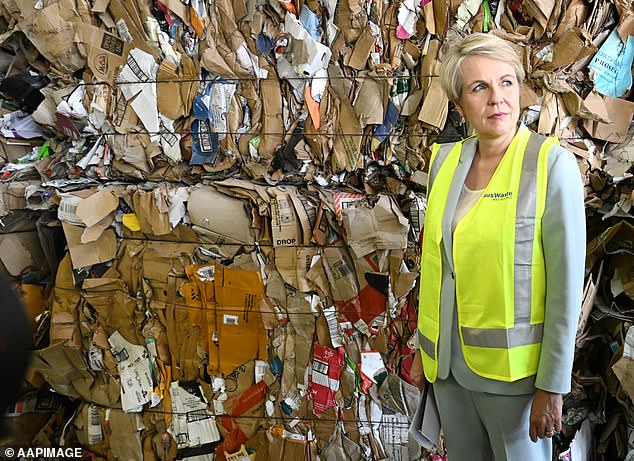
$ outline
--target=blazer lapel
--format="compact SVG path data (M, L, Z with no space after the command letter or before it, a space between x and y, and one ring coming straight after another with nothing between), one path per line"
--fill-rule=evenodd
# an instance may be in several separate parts
M452 240L452 223L462 189L465 180L473 160L477 146L477 137L474 136L464 141L462 145L462 149L459 162L454 172L451 185L447 199L443 217L442 225L443 245L446 255L451 267L453 273Z

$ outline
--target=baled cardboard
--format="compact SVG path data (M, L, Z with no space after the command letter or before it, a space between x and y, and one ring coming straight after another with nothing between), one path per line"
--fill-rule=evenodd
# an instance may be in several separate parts
M605 113L612 123L605 123L589 120L584 120L583 125L592 137L615 143L622 143L626 141L629 126L634 116L634 103L623 99L614 98L607 96L602 97L596 93L590 93L584 101L589 110L600 114Z
M351 104L347 98L337 98L333 90L332 96L335 96L335 105L337 112L337 117L335 123L335 136L333 145L332 158L334 164L338 170L342 170L353 171L362 166L363 158L360 151L363 130Z
M144 25L145 17L152 16L147 6L136 0L129 1L117 0L111 0L109 4L108 9L117 26L120 35L124 36L126 41L131 44L131 47L140 49L156 58L160 57L160 52L155 44L146 36Z
M86 227L94 226L116 210L119 203L119 199L115 194L108 190L101 190L79 202L75 211L76 216L81 220Z
M81 240L84 228L68 224L64 222L62 224L67 241L73 264L73 267L77 269L109 261L116 257L117 242L115 234L112 229L107 229L94 241L82 244Z
M90 22L90 18L80 18L74 0L60 0L49 3L41 9L37 9L34 3L14 2L20 14L20 20L15 26L17 30L21 30L42 55L61 72L72 73L84 67L85 63L74 42L76 28L78 23L85 22Z
M366 68L366 64L371 52L374 50L374 45L375 41L370 28L368 25L363 31L354 46L353 52L346 65L358 70L363 70Z
M303 244L303 232L294 206L290 196L293 192L284 190L280 188L270 189L269 193L274 197L271 201L271 223L273 240L274 246L297 246Z
M613 252L621 245L626 245L626 248L630 248L634 243L634 227L629 222L622 220L615 225L608 228L602 233L588 243L586 251L587 256L586 261L586 268L590 269L605 256L607 252Z
M294 247L285 247L281 246L274 249L275 259L275 266L286 283L293 287L297 287L300 292L308 292L312 290L313 285L306 275L309 270L310 270L313 258L317 253L317 248L307 247L300 248Z
M168 234L171 230L168 213L169 207L167 194L164 189L158 188L148 192L141 190L137 190L133 196L133 201L135 212L138 218L143 233L151 235L163 235Z
M41 373L56 392L74 398L79 398L112 408L120 408L119 381L103 373L90 372L81 351L66 343L59 343L41 350L35 351L33 357L33 368Z
M361 80L360 88L353 106L362 128L364 128L368 125L379 125L383 123L387 96L387 86L385 81L381 79L373 79L371 75L366 75Z
M264 293L264 288L258 273L234 269L224 268L220 266L215 266L213 279L214 299L211 304L207 303L207 308L214 317L216 330L213 339L217 338L216 342L218 350L216 354L212 354L211 349L208 369L210 374L215 372L228 373L234 370L238 366L255 357L259 359L266 359L266 341L267 337L258 308L259 301Z
M108 414L111 428L110 443L112 454L116 459L128 459L131 461L143 461L143 453L141 441L141 432L144 428L141 419L138 414L130 414L120 411L112 411Z
M198 72L194 62L189 56L182 56L179 68L166 59L160 63L157 75L157 88L158 108L159 112L170 119L175 120L182 116L188 116L197 90L195 81L198 77Z
M108 336L117 333L128 342L138 345L143 343L137 332L143 318L138 318L136 298L129 295L122 280L118 278L109 278L105 276L100 278L94 278L85 279L82 284L82 289L85 290L84 297L86 301L96 312L98 316L97 320Z
M405 249L407 245L407 237L409 229L409 222L395 202L388 195L381 195L373 209L365 206L354 206L342 209L342 218L348 241L355 257L359 258L379 249Z
M580 61L593 54L597 51L597 47L593 45L591 38L586 32L579 28L572 28L562 33L562 34L552 50L553 58L551 62L545 63L542 67L544 70L551 71L574 63Z
M128 43L103 29L98 28L86 23L81 23L77 25L75 37L75 41L86 60L88 66L95 78L101 81L110 82L114 82L119 69L126 61L127 54L129 53L130 47Z
M282 117L282 95L278 81L270 78L260 82L260 88L262 100L262 133L258 149L258 153L261 157L269 159L273 157L276 150L282 144L284 137L284 121Z
M187 206L187 210L192 224L195 230L210 238L214 242L240 243L249 244L254 243L254 237L251 231L251 221L245 209L245 202L218 192L214 189L209 187L200 187L192 189Z
M285 459L301 461L308 461L317 458L317 445L313 442L308 442L304 440L295 440L291 438L285 438L280 435L274 435L269 431L269 440L268 455L271 460Z

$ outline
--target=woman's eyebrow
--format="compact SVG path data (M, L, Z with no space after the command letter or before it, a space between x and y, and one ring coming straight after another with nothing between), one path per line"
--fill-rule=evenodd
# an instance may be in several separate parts
M487 83L485 80L477 79L466 84L467 87L470 87L476 84L482 83L487 84ZM500 75L499 80L503 80L509 78L509 77L513 78L515 76L512 74L505 74L501 76Z
M470 81L472 82L466 84L467 87L470 87L474 85L474 84L478 84L482 83L486 84L486 81L477 79L479 80Z

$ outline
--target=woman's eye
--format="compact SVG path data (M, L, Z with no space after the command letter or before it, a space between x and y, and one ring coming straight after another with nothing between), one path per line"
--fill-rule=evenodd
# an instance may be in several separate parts
M514 83L510 80L505 80L501 83L505 86L510 86Z
M485 85L481 84L480 84L475 87L474 86L474 91L481 91L485 89Z

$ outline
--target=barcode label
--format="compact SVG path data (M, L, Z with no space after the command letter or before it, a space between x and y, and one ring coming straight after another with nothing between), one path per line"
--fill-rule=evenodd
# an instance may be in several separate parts
M320 385L326 387L332 391L336 393L339 389L340 383L337 379L330 378L327 374L323 373L315 372L313 369L313 373L311 377L312 383Z
M206 410L204 409L200 409L202 410L197 410L191 411L186 413L186 419L187 423L190 423L212 419L212 415Z
M75 215L76 214L77 204L72 204L65 200L61 200L63 201L60 204L60 211L64 213Z
M229 325L238 325L238 316L225 314L223 317L223 323Z
M82 199L78 197L71 195L63 195L60 203L58 209L58 219L69 224L78 225L84 226L82 221L77 217L76 212L78 206Z
M215 266L206 266L198 269L197 272L198 275L201 281L213 281L215 277Z
M145 73L141 68L135 59L133 55L128 56L127 64L137 78L141 82L145 82L149 80L149 76L145 74Z
M125 22L122 18L120 20L116 22L116 28L121 38L122 39L127 42L130 43L134 40L133 39Z
M255 365L255 381L256 383L261 382L269 367L267 362L265 361L260 360L256 360Z
M129 359L129 354L126 348L122 348L122 349L118 351L114 349L111 350L114 357L117 363L120 363Z
M398 445L407 444L409 439L409 421L406 415L398 413L394 414L383 414L380 429L380 436L382 441L390 445Z
M350 275L353 273L353 269L347 258L343 258L333 263L332 267L335 274L335 278L345 277ZM337 277L337 273L339 276L341 277Z
M90 405L88 412L88 445L94 445L103 442L103 436L100 418L99 413L97 409L94 405Z
M316 224L317 211L317 207L312 203L302 196L298 196L301 206L306 216L307 216L312 227Z
M114 119L113 117L113 122L116 126L120 126L122 123L128 106L128 102L123 93L120 93L116 101L115 112Z
M327 322L332 344L334 348L343 346L343 343L339 328L339 324L337 318L337 314L335 305L323 310Z
M363 334L369 337L371 333L367 325L361 318L354 323L354 327L358 330Z
M104 367L103 352L100 348L93 346L89 351L89 361L90 369L94 371L103 371Z
M162 140L168 144L169 146L173 147L178 141L179 140L175 133L171 132L167 126L166 126L162 120L161 119L160 126L161 136Z

